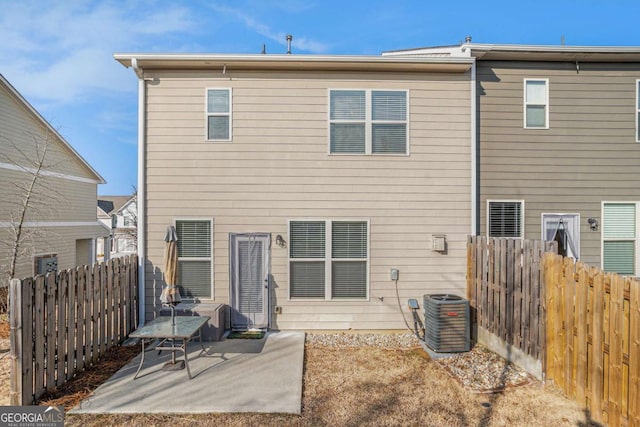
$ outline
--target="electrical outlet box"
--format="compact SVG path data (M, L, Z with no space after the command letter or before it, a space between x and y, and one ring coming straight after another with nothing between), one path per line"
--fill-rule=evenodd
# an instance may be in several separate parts
M390 273L390 277L392 281L397 281L399 278L399 270L396 268L391 268Z
M433 235L432 238L432 250L438 252L445 252L446 250L446 236L444 235Z

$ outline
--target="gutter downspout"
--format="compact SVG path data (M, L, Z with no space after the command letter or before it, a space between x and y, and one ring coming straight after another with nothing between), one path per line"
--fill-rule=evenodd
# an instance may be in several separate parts
M143 70L138 67L137 59L132 57L131 65L138 78L138 161L137 165L138 169L137 184L137 214L138 222L137 226L138 242L138 301L139 305L138 310L139 322L138 327L145 325L145 277L146 255L146 246L145 199L145 143L145 108L146 88Z
M477 170L477 135L478 131L477 126L477 114L476 81L476 66L477 60L475 57L471 69L471 235L478 235L477 230L477 207L478 193Z

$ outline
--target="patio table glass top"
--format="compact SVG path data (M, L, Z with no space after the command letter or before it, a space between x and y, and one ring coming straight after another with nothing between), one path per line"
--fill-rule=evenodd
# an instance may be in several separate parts
M174 325L170 316L161 316L129 334L129 337L136 338L189 338L201 328L211 318L208 316L174 316Z

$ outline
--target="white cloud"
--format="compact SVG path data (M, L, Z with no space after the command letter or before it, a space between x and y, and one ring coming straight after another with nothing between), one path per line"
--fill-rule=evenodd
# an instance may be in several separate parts
M268 38L282 45L286 45L286 37L287 33L280 31L274 31L267 25L255 19L241 10L212 4L212 8L217 11L234 17L242 22L248 28L263 36ZM315 41L306 37L294 37L292 43L292 47L313 53L323 53L329 51L329 46L321 42Z
M134 50L161 36L195 31L197 27L189 9L164 3L156 5L149 1L121 2L110 1L101 3L80 0L60 2L45 2L34 0L17 2L4 2L0 22L4 40L0 45L0 70L27 99L38 99L46 103L63 104L85 100L97 93L103 96L118 92L135 90L135 77L112 58L113 52Z

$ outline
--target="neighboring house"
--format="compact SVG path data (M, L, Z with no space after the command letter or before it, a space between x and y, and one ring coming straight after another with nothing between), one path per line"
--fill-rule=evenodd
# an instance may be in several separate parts
M37 111L0 74L0 259L3 281L7 278L13 245L16 240L12 230L20 224L24 225L17 261L15 277L20 278L81 265L92 264L95 260L96 239L108 236L109 231L97 222L95 208L97 185L106 182ZM25 197L31 195L24 220L20 220ZM43 162L37 162L37 156L47 150ZM35 186L29 190L35 176ZM43 166L38 173L39 165Z
M561 252L607 270L627 275L640 276L640 83L640 47L535 46L475 44L469 41L459 46L407 50L387 53L388 57L432 55L436 53L450 57L475 57L478 166L476 173L478 194L477 201L477 232L483 235L558 240Z
M404 329L407 299L434 293L465 294L466 240L472 229L472 72L473 58L397 58L350 56L171 54L115 54L122 65L133 68L139 79L139 211L144 213L139 222L142 314L148 321L160 310L165 229L172 224L177 228L180 284L183 298L200 303L194 309L217 303L230 304L234 328L265 327L288 329Z
M135 253L137 250L137 213L136 194L127 196L98 196L97 203L97 215L99 221L109 228L112 234L107 244L99 244L97 252L99 258L109 259L110 257ZM104 251L106 246L109 251Z

